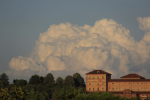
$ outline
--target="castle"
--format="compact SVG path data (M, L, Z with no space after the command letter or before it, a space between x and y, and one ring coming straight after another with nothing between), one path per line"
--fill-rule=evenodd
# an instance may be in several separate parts
M101 92L106 91L111 93L115 95L120 95L121 97L126 96L127 98L136 97L141 99L142 100L143 100L150 97L150 79L146 79L143 77L137 74L133 73L120 77L120 79L111 79L111 74L102 70L94 70L88 73L86 73L86 91L87 93L92 92Z

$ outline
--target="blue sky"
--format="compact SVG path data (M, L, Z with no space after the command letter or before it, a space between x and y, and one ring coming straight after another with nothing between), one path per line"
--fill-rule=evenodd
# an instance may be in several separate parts
M91 63L91 68L85 64L84 64L86 60L82 62L81 60L77 59L79 57L70 56L74 54L67 54L59 53L59 56L54 56L54 55L46 57L45 59L50 59L55 64L49 65L46 60L42 61L35 60L38 54L38 50L34 51L33 48L40 46L36 42L40 37L40 33L42 34L47 31L50 26L55 24L57 27L61 23L69 22L70 24L74 26L78 25L78 27L86 25L94 26L96 21L107 19L111 19L115 22L122 25L126 29L130 30L130 38L134 37L133 40L140 43L146 32L150 31L148 30L144 31L139 28L139 23L137 19L139 17L144 18L144 17L148 18L150 15L150 5L149 7L150 1L148 0L143 0L145 1L139 0L134 1L128 0L121 1L119 0L93 0L95 1L87 0L76 0L72 1L66 0L53 1L47 0L43 1L31 0L20 1L16 0L11 1L7 0L2 0L4 1L0 1L0 74L6 72L10 78L10 81L15 78L24 78L28 80L30 75L39 74L45 76L49 72L55 73L55 78L57 78L60 74L63 78L67 75L71 75L75 72L83 72L82 76L85 77L85 72L91 71L92 68L97 69L102 69L106 71L112 71L114 78L119 78L116 76L121 74L119 73L115 74L116 72L111 69L114 67L114 69L120 68L121 58L114 56L111 54L108 56L107 61L112 58L114 63L110 63L111 68L104 69L104 66L109 66L105 64L98 66L98 64L93 67ZM150 78L150 73L143 74L142 70L148 70L149 63L148 62L150 55L149 53L147 53L148 57L146 58L138 55L143 55L137 53L140 60L141 59L147 59L141 63L137 65L131 62L128 64L126 64L128 70L125 72L128 73L133 72L141 74L145 77ZM14 63L18 63L11 59L13 58L23 60L28 62L26 57L34 59L34 62L38 64L34 66L30 68L31 65L15 65ZM76 59L76 63L81 63L76 66L85 66L74 70L74 66L69 64L72 63L72 59ZM46 66L46 71L42 73L42 72L34 68L41 68ZM53 67L61 66L61 65L65 67L59 68L62 70L53 69ZM74 48L81 48L79 47L86 48L81 45L79 46L75 45ZM130 58L134 58L132 53L127 56ZM16 75L16 71L23 73L24 71L24 74L20 74ZM67 56L68 61L64 61L64 56ZM60 65L56 65L57 61L61 61ZM26 66L25 69L17 68L18 67ZM95 61L101 58L95 58L92 56ZM144 48L148 48L149 43L147 41L147 46ZM115 61L119 62L118 64L114 65ZM24 75L28 71L29 76ZM58 43L53 41L54 46ZM125 47L128 52L132 51ZM103 48L103 50L110 52L110 51ZM58 34L55 30L53 34ZM89 50L94 47L89 46ZM111 41L107 38L110 43L112 43L112 39ZM13 65L9 64L12 60ZM58 57L59 60L53 59ZM57 42L60 39L61 38L57 38ZM33 54L33 52L37 52L37 54ZM70 68L68 73L67 68ZM53 33L46 33L51 35ZM21 56L24 58L17 58ZM120 48L123 48L122 44ZM32 54L35 57L31 57ZM68 25L67 23L63 26ZM39 49L44 51L44 49ZM103 22L99 22L102 24ZM67 36L69 36L67 32ZM40 67L36 67L39 65ZM142 66L143 68L139 67ZM71 50L74 51L74 49Z

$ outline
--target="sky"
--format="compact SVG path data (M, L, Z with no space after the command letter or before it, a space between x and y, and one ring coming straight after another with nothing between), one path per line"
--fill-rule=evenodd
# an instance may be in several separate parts
M46 0L42 1L34 0L20 0L22 1L14 0L13 1L7 0L2 0L0 3L0 74L5 73L9 76L10 83L12 83L13 79L25 79L28 81L31 76L35 74L45 77L48 73L52 73L55 79L60 76L64 79L68 75L72 75L77 72L81 74L85 81L85 74L91 71L96 70L103 70L108 72L112 74L112 78L120 78L120 77L130 73L136 73L146 78L150 78L150 32L150 0L136 0L136 2L132 0L76 0L72 1L66 0Z

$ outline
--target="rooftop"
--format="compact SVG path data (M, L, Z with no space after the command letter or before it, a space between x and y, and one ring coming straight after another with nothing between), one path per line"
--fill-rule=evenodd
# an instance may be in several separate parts
M134 78L145 79L145 78L137 74L133 73L126 75L119 78Z
M110 74L111 76L111 74L102 70L94 70L85 74Z

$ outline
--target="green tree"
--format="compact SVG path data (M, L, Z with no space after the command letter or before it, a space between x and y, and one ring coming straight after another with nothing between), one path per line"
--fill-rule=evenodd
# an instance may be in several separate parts
M30 93L29 91L29 96L31 100L34 100L35 98L35 92L34 88L31 88Z
M33 84L31 85L35 84L36 85L40 83L40 79L39 75L36 75L36 74L32 76L31 77L29 80L29 84Z
M86 85L85 84L84 80L79 73L74 73L73 77L75 82L75 84L77 87L82 86L82 87Z
M60 77L59 76L56 80L56 82L57 86L62 87L64 83L63 79Z
M23 100L31 100L29 98L29 94L28 90L24 90L23 93L24 91L24 95Z
M10 100L10 94L8 92L8 88L2 89L1 87L0 96L0 100Z
M9 79L7 75L7 74L4 73L0 75L0 81L1 79L5 88L7 85L9 85L9 80L8 82Z
M67 86L74 86L75 84L74 80L72 76L68 75L69 76L66 76L64 85L65 84Z
M44 79L41 75L40 77L40 83L43 83L44 81Z
M0 80L0 89L4 87L2 80Z
M48 73L44 79L44 83L50 86L51 87L55 85L55 83L53 75L50 73Z
M20 86L18 87L12 87L10 92L11 96L11 99L22 100L24 96L24 92L22 90Z
M46 100L46 97L42 94L44 93L40 93L39 98L39 100Z
M12 82L17 86L21 86L22 87L27 85L27 81L22 79L19 80L17 79Z
M39 93L40 95L39 91L36 91L35 94L35 100L39 100Z

